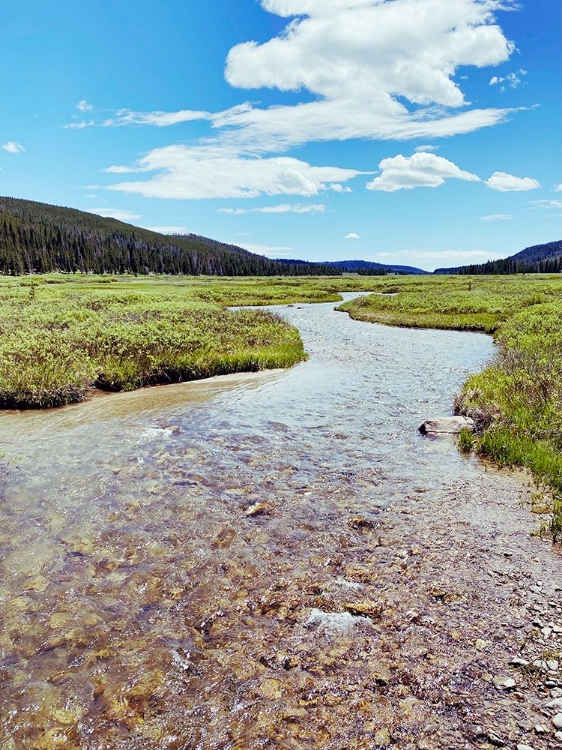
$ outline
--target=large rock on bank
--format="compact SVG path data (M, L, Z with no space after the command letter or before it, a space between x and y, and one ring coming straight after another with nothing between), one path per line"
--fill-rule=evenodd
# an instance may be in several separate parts
M475 424L471 418L463 416L454 416L452 417L440 417L427 420L419 427L419 431L423 434L458 434L462 429L467 428L474 432Z

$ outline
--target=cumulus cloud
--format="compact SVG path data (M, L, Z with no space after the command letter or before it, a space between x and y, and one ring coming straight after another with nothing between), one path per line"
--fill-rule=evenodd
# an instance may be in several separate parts
M521 178L502 172L496 171L485 183L488 187L494 190L502 192L519 191L526 191L536 189L541 187L540 183L535 179L528 177Z
M166 127L189 121L211 119L210 113L201 111L186 110L182 110L174 112L156 111L150 112L138 112L128 109L121 109L116 112L114 118L106 119L103 123L103 127L113 127L131 125L147 125L159 127Z
M107 218L111 218L123 221L128 221L142 218L142 216L126 210L109 208L92 208L86 209L87 212Z
M367 189L391 192L403 189L411 189L419 187L437 187L443 184L448 179L454 178L466 181L481 181L477 175L462 170L452 162L444 158L431 153L421 152L408 157L401 155L384 159L379 163L380 175L366 185Z
M349 187L345 187L338 183L333 183L329 185L329 187L332 191L340 193L345 193L343 192L349 193L353 190Z
M561 183L554 188L555 192L562 192L562 183Z
M223 123L244 129L245 135L268 135L294 143L330 138L339 139L354 137L381 138L403 138L461 132L497 123L506 116L507 110L471 110L467 119L433 107L456 108L467 104L463 93L453 76L460 65L489 66L507 60L514 48L494 21L494 12L507 5L501 0L457 0L453 4L438 0L388 0L333 0L313 2L282 0L261 0L265 9L285 17L295 16L283 33L262 45L249 41L233 48L227 57L226 79L233 86L244 88L274 88L284 91L306 90L317 97L317 101L285 106L225 113ZM399 101L398 96L408 101L409 107Z
M460 66L487 67L507 62L514 48L497 23L496 14L515 5L515 0L338 0L260 0L263 9L289 20L283 31L262 44L250 40L231 48L226 61L225 77L230 86L247 89L265 88L295 92L297 104L275 104L265 107L245 102L217 114L185 109L177 112L136 112L125 108L103 123L106 127L141 125L164 127L199 119L208 121L216 136L191 149L181 144L153 150L135 170L160 172L152 180L121 182L110 189L138 192L144 195L181 198L252 197L262 194L314 195L327 187L340 193L350 190L340 184L359 172L328 167L315 167L279 156L260 160L255 155L280 154L292 148L310 142L356 139L402 140L447 137L502 123L514 110L503 108L474 109L466 99L456 72ZM408 182L402 170L405 185L382 175L368 187L392 190L422 185L436 186L449 177L469 180L479 179L453 166L453 171L425 168ZM225 157L209 157L205 149L231 151ZM423 147L420 155L430 156L431 147Z
M513 215L507 214L496 214L492 215L488 215L480 217L483 221L489 222L509 220L514 218Z
M348 233L344 238L345 239L360 239L360 237L357 233L351 232L352 233Z
M292 157L260 158L240 155L227 149L214 146L191 148L180 144L153 150L140 160L139 164L130 169L118 166L110 167L108 171L119 172L158 172L152 179L124 182L109 186L108 189L141 194L146 197L186 199L211 198L254 198L260 195L286 195L315 196L333 181L340 182L348 180L358 175L359 171L334 167L316 167Z
M94 109L93 105L89 103L86 99L81 99L76 106L76 107L79 111L84 112L92 111Z
M326 211L326 206L322 204L279 204L281 205L260 207L248 209L236 208L224 208L218 209L218 212L233 215L241 215L251 213L278 214L291 213L301 214L316 213L322 213Z
M1 146L2 148L9 153L16 154L22 153L26 150L24 146L20 144L13 141L9 141Z

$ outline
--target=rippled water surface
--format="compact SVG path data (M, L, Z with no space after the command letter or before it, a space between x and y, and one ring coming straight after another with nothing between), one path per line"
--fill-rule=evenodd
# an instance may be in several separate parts
M2 629L0 633L0 747L4 750L23 748L221 748L296 747L341 748L393 746L399 709L410 694L392 695L380 652L391 649L380 621L382 593L390 597L405 567L378 588L375 582L390 561L383 521L395 504L411 496L443 498L453 481L473 481L485 473L477 460L460 457L450 439L423 439L416 430L425 418L449 413L453 396L468 373L480 369L492 353L492 339L483 335L391 328L353 321L329 304L275 308L300 329L310 360L288 371L233 377L94 398L88 403L46 413L6 413L0 416L1 446L5 452L0 504ZM443 719L408 708L399 725L431 735ZM415 665L423 637L410 642Z

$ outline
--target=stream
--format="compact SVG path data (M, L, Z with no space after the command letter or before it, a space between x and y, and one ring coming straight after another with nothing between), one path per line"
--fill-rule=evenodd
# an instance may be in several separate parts
M531 662L562 655L562 574L562 556L534 534L541 520L531 514L528 480L458 453L452 438L421 437L417 428L426 418L451 414L451 402L468 374L480 370L493 354L492 338L479 334L394 328L353 321L330 304L270 307L299 329L310 359L288 370L224 377L121 394L99 395L85 403L43 412L3 412L0 418L0 565L0 750L253 750L259 748L454 750L528 744L535 750L562 748L543 706L552 690L562 686L562 672L545 667L522 669L508 664L515 654ZM516 685L504 690L493 683L497 675L514 676Z

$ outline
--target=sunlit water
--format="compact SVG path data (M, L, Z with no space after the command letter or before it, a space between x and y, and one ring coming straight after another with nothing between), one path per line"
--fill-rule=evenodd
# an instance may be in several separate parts
M375 645L373 592L364 589L386 561L375 530L387 507L413 493L444 494L454 480L470 481L484 473L477 460L460 457L451 439L430 440L416 431L425 418L451 413L451 401L468 373L479 370L494 352L491 338L476 334L391 328L353 321L329 304L275 308L300 331L311 359L289 370L149 389L129 394L96 397L88 403L50 412L6 413L0 416L0 446L5 452L0 504L2 628L0 632L0 747L4 750L23 748L134 748L375 747L395 713L367 655ZM414 717L411 725L433 729L426 717Z

